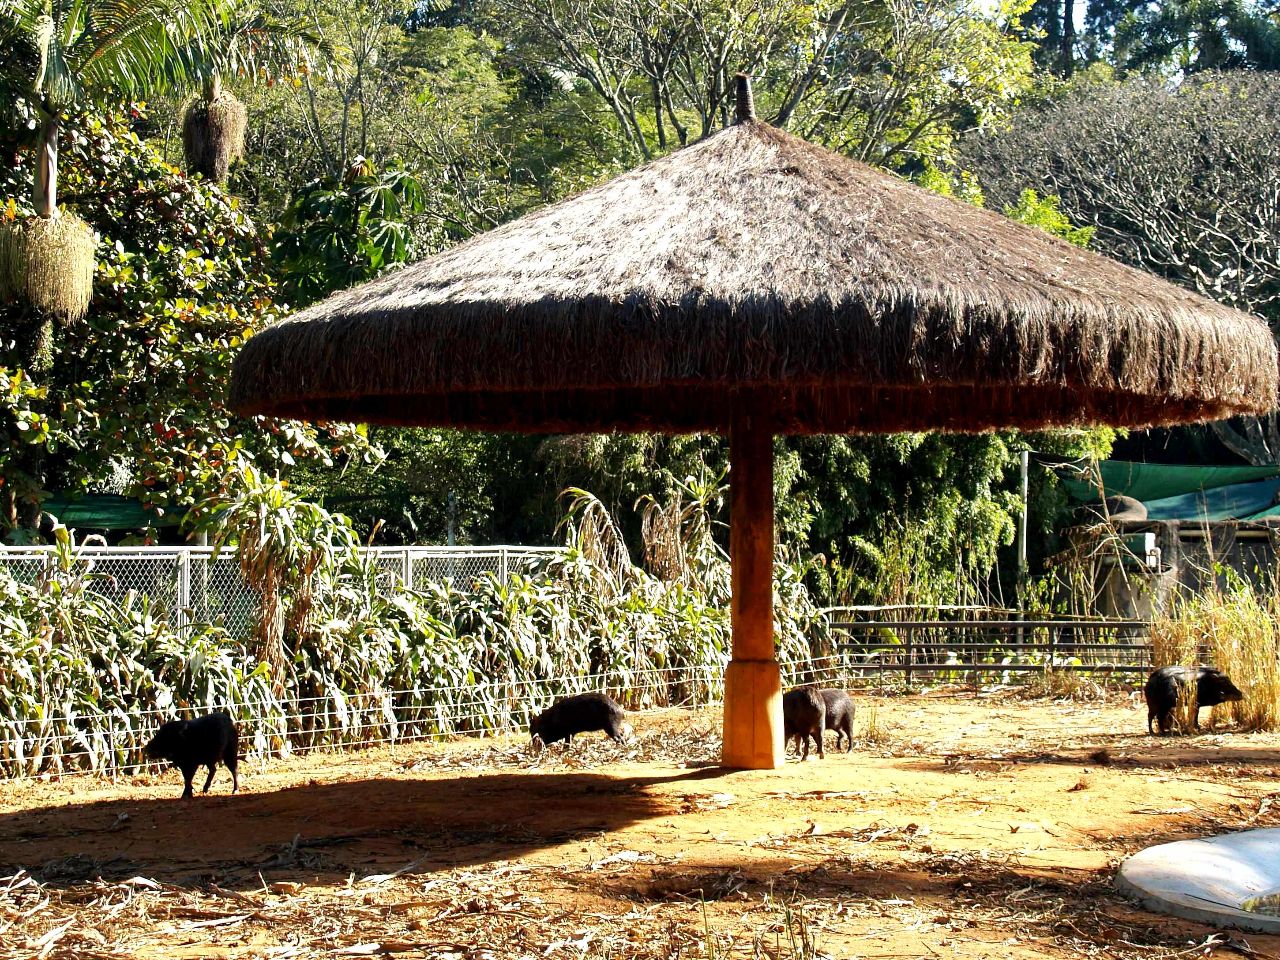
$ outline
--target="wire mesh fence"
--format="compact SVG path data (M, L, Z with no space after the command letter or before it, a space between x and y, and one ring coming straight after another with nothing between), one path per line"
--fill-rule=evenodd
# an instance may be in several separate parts
M92 574L88 589L120 602L131 592L148 599L155 614L178 626L192 622L218 624L237 640L249 635L258 605L258 593L242 578L235 553L204 547L82 547L76 550L73 574ZM488 573L503 581L513 572L532 574L560 552L560 548L511 546L473 547L412 546L363 548L379 569L379 584L389 591L397 584L411 589L444 582L463 592ZM54 547L0 548L0 563L19 583L34 584L57 560Z
M724 661L696 665L547 677L515 682L479 677L469 684L287 699L270 698L226 706L239 727L242 754L263 757L288 755L323 749L355 749L463 735L481 736L527 730L531 718L561 697L591 691L608 692L630 709L713 706L722 702ZM0 777L8 779L94 775L110 777L126 776L161 766L144 758L143 748L163 722L204 712L151 708L127 713L90 711L25 719L0 719ZM841 682L843 670L839 658L829 657L782 664L784 685Z

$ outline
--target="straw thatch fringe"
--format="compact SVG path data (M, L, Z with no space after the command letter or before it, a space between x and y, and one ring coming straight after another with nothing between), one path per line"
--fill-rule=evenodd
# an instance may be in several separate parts
M188 169L202 174L206 179L220 184L225 182L231 163L243 156L247 121L246 106L224 88L213 100L194 100L185 113L183 123L183 143Z
M92 299L95 266L96 236L92 228L73 214L63 211L53 218L31 217L13 220L0 220L0 299L12 299L26 302L47 314L69 321L81 319L86 313Z
M741 389L765 390L780 432L842 432L923 429L978 430L1004 425L1035 427L1084 421L1139 425L1219 418L1276 406L1277 356L1272 337L1261 321L997 215L929 192L751 120L560 204L546 208L414 266L336 296L252 338L236 363L230 402L243 413L558 432L620 428L683 431L724 429Z

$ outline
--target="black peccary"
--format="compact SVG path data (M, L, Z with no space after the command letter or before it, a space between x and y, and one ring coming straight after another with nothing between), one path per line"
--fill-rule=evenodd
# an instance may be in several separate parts
M825 701L819 692L808 686L787 691L783 697L784 736L788 744L795 737L797 753L801 753L801 744L803 740L803 753L800 759L807 761L810 737L817 741L819 758L825 759L823 737L826 715Z
M845 739L845 752L851 752L853 722L855 707L853 702L846 691L837 689L820 689L819 693L824 700L825 714L824 726L826 730L833 730L837 733L836 750L840 750L841 736Z
M193 797L192 783L197 769L203 765L210 769L202 791L208 793L218 762L223 763L233 776L233 793L238 791L237 763L238 759L238 736L236 726L227 712L217 712L192 720L176 720L165 723L143 750L149 758L168 760L183 773L185 784L183 798Z
M1160 733L1166 733L1172 728L1174 711L1177 704L1180 687L1189 689L1191 682L1195 682L1197 708L1193 723L1199 730L1198 717L1200 707L1241 700L1243 695L1226 674L1214 668L1204 667L1167 666L1158 669L1151 674L1145 686L1144 694L1148 709L1148 733L1154 733L1153 722L1158 720Z
M623 742L632 730L625 720L625 712L620 705L605 694L592 692L568 697L558 701L530 722L530 737L546 746L561 740L571 741L574 734L600 730L616 741Z

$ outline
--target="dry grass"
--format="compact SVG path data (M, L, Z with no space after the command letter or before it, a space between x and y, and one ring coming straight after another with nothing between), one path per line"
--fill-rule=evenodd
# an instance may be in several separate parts
M1139 911L1110 884L1115 859L1160 838L1276 824L1273 773L1246 761L1258 749L1275 750L1274 739L1238 738L1238 757L1221 767L1221 746L1157 741L1142 734L1139 709L1030 703L1001 698L899 699L860 711L869 730L883 729L885 716L947 738L948 765L926 749L798 765L769 776L663 782L677 768L715 752L715 713L655 712L645 733L625 746L594 736L538 755L512 739L422 750L420 760L382 751L351 765L349 774L377 787L389 810L412 798L425 806L386 818L326 808L316 794L348 780L319 756L277 765L240 798L203 797L201 809L219 811L257 838L234 848L199 842L171 863L172 842L127 841L133 831L160 829L171 839L208 827L173 825L178 800L155 801L143 783L124 783L108 802L93 792L64 807L36 803L48 790L35 784L21 805L11 802L0 870L0 951L7 960L152 960L195 956L242 960L388 956L407 960L819 960L849 957L1037 960L1066 957L1159 960L1211 955L1276 956L1276 939L1227 932ZM432 785L455 795L497 768L550 766L528 781L589 768L600 778L566 780L531 810L527 793L489 786L466 793L470 803L491 805L489 822L437 804ZM649 820L598 828L604 807L646 795ZM1152 764L1171 770L1181 750L1177 776L1152 778ZM548 822L547 801L569 814ZM300 788L312 791L311 804L297 807ZM654 778L638 791L628 781Z
M1280 593L1260 591L1247 584L1238 584L1229 590L1218 590L1178 601L1170 613L1160 616L1152 623L1153 665L1196 665L1202 657L1227 674L1245 695L1243 700L1214 708L1244 730L1280 730ZM1174 719L1183 730L1190 730L1196 709L1194 685L1185 696L1180 695Z
M91 227L73 214L65 211L50 219L35 217L12 219L0 218L0 299L23 299L45 313L69 321L78 320L85 315L92 299L97 237Z

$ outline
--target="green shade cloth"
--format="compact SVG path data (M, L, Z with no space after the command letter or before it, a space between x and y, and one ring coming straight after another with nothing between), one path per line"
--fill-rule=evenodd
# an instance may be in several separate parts
M1249 520L1271 515L1277 509L1276 498L1280 488L1280 479L1269 479L1250 483L1234 484L1166 498L1144 501L1148 511L1148 518L1154 520Z
M87 494L76 497L61 495L51 496L42 502L41 510L54 516L66 526L78 529L111 530L133 530L151 527L175 526L181 521L178 515L158 515L155 511L146 509L139 501L121 496L108 494Z
M1107 497L1122 495L1144 502L1151 520L1189 520L1194 521L1253 520L1280 515L1280 466L1212 466L1152 464L1110 460L1094 463L1086 461L1054 462L1046 458L1042 462L1056 472L1071 499L1081 502L1096 502L1099 498L1096 480L1100 475Z

